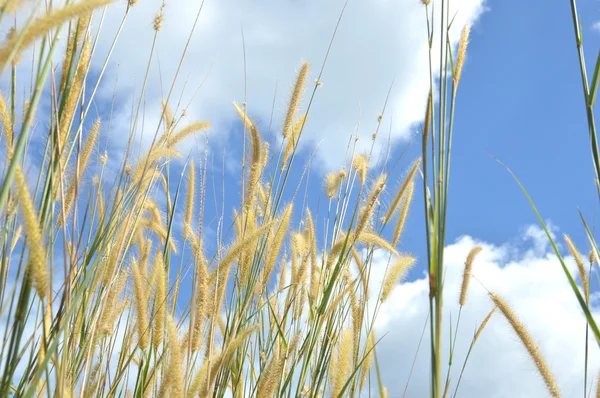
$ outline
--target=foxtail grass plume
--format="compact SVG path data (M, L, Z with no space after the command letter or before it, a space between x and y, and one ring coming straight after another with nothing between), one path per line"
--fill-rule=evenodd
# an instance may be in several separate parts
M70 128L78 105L78 101L84 85L91 54L91 36L87 36L80 55L75 72L75 74L69 90L64 94L66 97L63 110L60 116L59 136L61 149L65 147L69 138Z
M284 151L281 163L281 170L284 170L290 155L293 149L297 146L299 137L301 130L304 125L306 120L307 114L305 113L297 120L294 123L291 130L291 135L287 141Z
M469 37L471 26L468 22L464 27L461 34L461 38L459 44L458 52L455 71L454 78L455 85L458 85L461 76L465 58L466 57L466 53Z
M208 299L208 286L209 274L203 259L198 262L197 268L196 303L194 317L192 344L192 350L195 352L201 348L202 340L202 327L206 314Z
M478 328L474 336L473 341L473 345L477 341L482 332L493 315L497 309L496 305L488 314L484 319L480 326Z
M270 234L267 247L268 249L263 272L261 286L265 286L274 268L286 235L288 231L293 209L293 205L291 202L284 210L282 215L280 217L280 222L275 224L276 228L275 232Z
M589 298L589 283L583 260L579 252L572 241L568 235L564 234L564 239L567 245L569 251L573 257L577 266L583 286L586 298Z
M393 245L397 245L402 233L404 229L404 227L408 214L409 209L412 201L414 190L415 183L411 182L408 186L404 199L402 203L400 212L394 231L394 236L392 242Z
M146 276L141 271L135 258L131 263L134 287L134 299L137 315L137 322L136 320L139 346L144 351L148 345L148 332L147 305L146 282Z
M366 181L367 174L369 163L369 159L366 155L362 154L357 154L353 159L353 167L359 175L359 179L362 185L364 185Z
M46 264L46 251L44 247L44 240L40 222L35 210L33 201L26 184L25 177L19 166L15 177L18 191L18 198L22 208L26 234L29 246L29 257L27 275L32 281L35 289L41 300L46 297L48 286L48 272Z
M238 239L231 247L223 258L210 275L211 285L216 277L216 276L225 272L237 257L243 252L258 241L270 228L278 220L274 220L262 226L252 233Z
M309 69L309 64L305 60L302 64L296 80L296 81L290 100L282 132L283 137L287 138L292 131L293 123L302 95L303 89L304 91L304 86Z
M413 256L404 255L394 262L392 266L390 267L386 276L384 279L383 284L382 291L380 299L382 303L386 301L393 289L402 277L403 278L410 269L414 264L416 260Z
M167 319L167 323L169 343L169 361L159 393L159 397L167 397L171 396L176 397L182 396L183 388L183 377L182 370L183 358L179 341L179 337L174 319L170 314Z
M413 179L420 165L421 160L420 158L415 161L411 167L409 172L400 188L383 220L384 223L388 223L394 214L399 205L404 197L406 191Z
M556 398L560 397L560 393L554 377L540 352L538 347L534 342L529 333L506 302L498 295L494 293L490 293L490 297L510 324L515 332L518 336L531 357L544 381L551 396Z
M156 352L162 341L163 335L164 325L167 303L166 281L165 270L162 255L162 253L157 252L154 263L155 283L155 294L154 301L155 311L152 340L153 348Z
M164 10L165 3L163 3L160 8L159 12L155 14L153 22L153 29L155 32L159 32L161 30L164 19L163 8Z
M187 199L185 212L184 225L184 238L189 239L191 231L191 222L194 206L195 184L195 167L193 162L192 162L189 169L188 176L188 182Z
M482 250L481 246L477 246L472 248L469 253L466 260L464 270L460 296L459 300L459 304L461 307L465 305L471 273L473 263L475 258Z
M64 207L65 212L64 214L65 218L70 212L75 198L77 184L81 180L81 176L85 171L89 163L90 157L96 143L100 128L100 119L97 119L89 133L79 158L78 169L78 173L73 174L67 192ZM61 226L64 218L59 218L59 226Z
M352 332L349 328L343 331L340 339L337 344L336 349L336 359L331 361L331 364L335 364L335 366L330 365L329 371L331 380L331 397L338 397L342 391L347 379L352 371L352 366L351 353L353 352L352 345L353 341Z
M8 152L8 159L12 158L13 133L12 124L7 105L4 98L0 92L0 121L1 121L4 134L6 141L6 145Z
M340 187L343 180L346 176L346 172L342 169L341 171L337 172L330 172L325 178L325 190L327 195L330 199L334 197L337 193Z
M191 123L175 133L170 135L166 137L165 144L166 148L172 148L174 147L186 138L200 132L207 130L211 126L211 122L201 121Z
M385 188L385 184L387 177L386 173L382 173L374 182L371 188L371 190L365 202L365 204L361 210L359 220L355 232L356 236L360 236L361 233L367 226L371 221L372 215L376 204L380 195Z
M242 109L234 102L233 104L236 111L244 123L244 124L250 135L251 141L252 155L250 171L249 170L248 186L244 205L245 209L250 208L254 202L256 193L256 189L259 182L263 162L262 145L260 134L254 122L250 120L245 111Z

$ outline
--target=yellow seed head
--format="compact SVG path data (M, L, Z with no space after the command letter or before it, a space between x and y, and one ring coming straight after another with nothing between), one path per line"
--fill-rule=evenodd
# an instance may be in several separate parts
M137 327L139 347L144 350L148 347L148 335L147 302L147 290L146 277L138 265L136 260L132 260L132 271L134 286L134 297L137 314Z
M161 30L164 18L162 10L156 14L155 15L153 22L153 29L157 32Z
M413 179L417 171L418 171L421 160L420 158L415 161L411 167L409 172L400 188L391 205L386 215L383 220L385 224L391 219L405 195L406 191Z
M577 266L583 286L586 299L589 295L589 284L588 279L583 260L579 252L572 241L569 236L565 234L564 238L570 253L573 257Z
M297 77L296 81L290 100L282 133L283 137L287 138L292 131L293 121L301 99L304 86L309 69L309 65L307 61L303 62Z
M455 84L459 83L464 63L469 37L471 26L470 24L466 24L462 31L461 38L459 44L456 66L455 74L454 78Z
M23 213L25 228L29 246L29 257L27 275L32 281L33 286L42 300L46 297L48 286L48 272L46 264L46 251L44 247L44 240L39 219L35 211L34 204L26 184L25 177L19 166L15 177L18 191L18 197Z
M352 371L352 366L351 353L353 352L352 345L353 341L351 329L345 329L337 346L336 359L331 364L335 363L335 367L330 365L329 372L332 379L331 392L331 397L336 397L340 394L343 387L346 382L348 377Z
M414 190L415 183L411 182L408 187L401 207L400 214L395 227L394 233L393 244L396 245L401 237L408 214L409 209L411 204Z
M189 238L189 232L191 229L191 222L194 206L195 184L195 167L193 161L190 165L188 177L188 183L187 200L185 212L184 225L184 238Z
M165 272L162 253L158 252L155 257L154 269L155 277L155 301L154 299L155 312L153 334L153 347L156 352L162 341L163 336L164 322L167 304L166 282Z
M381 302L385 302L393 289L401 278L404 277L416 261L414 257L405 255L400 257L391 267L388 272L384 280L382 289L381 298Z
M346 173L343 169L338 172L331 172L326 176L325 181L325 190L327 195L330 199L337 194L342 182L346 175Z
M482 250L481 246L477 246L472 248L468 255L466 259L460 296L459 300L459 304L461 307L465 305L467 294L471 273L472 266L475 258Z
M373 184L370 192L367 198L364 206L361 211L359 220L356 229L356 235L359 236L366 226L371 222L371 218L376 204L380 194L382 193L385 188L385 184L387 177L386 173L382 173Z
M363 154L359 154L354 157L353 162L353 167L358 173L361 185L364 185L366 181L367 173L369 165L369 158Z
M560 397L560 392L553 376L550 370L540 352L538 347L533 340L529 333L513 311L499 295L490 292L490 297L510 324L515 332L518 336L533 360L540 374L543 378L551 396L556 398Z

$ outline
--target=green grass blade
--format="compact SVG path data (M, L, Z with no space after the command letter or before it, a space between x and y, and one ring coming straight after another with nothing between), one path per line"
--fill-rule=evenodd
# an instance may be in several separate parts
M534 211L539 222L547 236L564 272L577 299L596 338L597 343L600 345L600 331L590 311L589 307L586 303L572 275L567 267L565 262L559 251L557 246L551 234L536 207L532 199L523 185L513 172L505 165L497 159L494 159L509 172L518 184L525 195L531 207Z

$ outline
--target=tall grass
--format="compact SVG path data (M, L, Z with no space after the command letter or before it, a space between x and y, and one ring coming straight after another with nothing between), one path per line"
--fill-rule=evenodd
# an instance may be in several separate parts
M402 238L418 178L422 177L429 277L431 397L447 397L452 386L456 395L472 349L497 307L509 322L535 362L551 393L558 397L558 389L541 355L515 314L499 296L490 293L493 308L474 335L456 384L451 379L461 312L467 304L469 283L479 247L474 247L466 260L457 321L452 325L447 366L443 363L444 253L455 105L467 49L470 25L464 27L454 56L449 0L421 0L427 23L430 83L422 134L422 157L409 160L401 182L396 181L398 158L375 162L376 133L369 152L358 152L355 138L349 139L343 164L317 182L309 180L310 163L298 165L298 150L327 59L326 55L313 87L308 87L311 66L305 61L299 67L277 139L267 139L254 119L253 103L233 103L232 113L239 118L244 141L239 196L233 213L216 210L217 238L208 233L205 212L212 176L207 136L204 152L183 156L181 142L210 130L210 121L189 121L174 101L177 79L202 9L201 3L172 82L163 98L157 124L147 127L144 106L157 37L161 34L164 2L152 21L153 39L139 97L134 100L129 131L116 131L104 114L97 120L89 114L111 60L110 56L130 12L135 12L136 1L129 0L106 59L90 74L98 38L91 28L95 18L103 18L109 0L83 0L52 7L12 0L0 3L0 22L17 10L30 16L0 46L0 71L9 88L0 97L0 119L5 153L0 191L0 214L4 228L0 238L0 315L3 321L1 357L0 396L133 396L357 396L363 394L387 396L377 357L378 333L374 324L382 305L418 259L402 250ZM572 2L594 161L599 171L592 109L598 80L598 65L588 88L574 0ZM17 69L22 53L33 45L33 83L22 104L17 104ZM552 243L597 340L600 335L589 309L589 282L582 296L556 246ZM98 146L114 133L128 137L125 151L109 155ZM388 258L382 283L374 283L378 251ZM135 145L140 125L152 139L148 148ZM42 162L31 167L31 146L42 146ZM65 33L65 54L57 54L61 32ZM599 251L588 228L594 259ZM586 282L583 261L578 261L580 276ZM376 131L380 129L385 108L376 120ZM332 48L343 9L328 48ZM438 51L440 64L432 64ZM572 254L576 246L567 238Z
M89 112L104 73L93 81L89 72L97 40L90 26L109 1L85 0L52 9L30 8L32 17L2 45L2 69L15 70L20 53L35 42L34 64L38 66L21 121L13 109L19 80L11 78L9 91L0 103L7 161L0 191L0 208L5 232L1 238L0 309L7 322L3 336L0 396L224 396L356 395L368 390L386 391L371 367L379 338L373 325L382 302L414 262L414 257L400 252L399 242L410 205L419 162L414 163L398 193L391 192L388 174L395 166L382 165L384 170L372 170L372 153L357 153L355 141L349 145L344 166L328 178L322 193L326 212L303 210L306 199L298 195L300 184L309 183L304 175L294 187L290 175L312 102L303 110L303 98L310 66L303 62L294 83L280 138L268 143L252 117L252 104L234 105L248 140L239 206L233 214L218 214L224 236L215 243L203 231L203 217L210 175L207 154L192 155L181 168L179 142L210 129L209 121L188 121L170 107L174 80L165 99L150 147L137 152L134 135L144 118L143 105L149 69L155 56L153 45L148 58L148 66L129 132L110 131L110 119L90 120ZM131 136L122 157L96 150L107 135L117 133ZM381 287L371 282L375 253L379 251L390 253L390 267ZM32 175L26 149L33 143L43 145L43 161ZM56 76L52 66L61 27L67 31L66 49ZM163 16L161 7L153 21L154 41L160 33ZM382 194L387 193L397 198L389 209L382 204ZM50 105L50 114L38 110L40 102ZM124 18L135 9L135 2L129 1ZM32 129L34 119L47 121ZM111 62L105 58L101 71ZM183 226L176 220L183 214Z

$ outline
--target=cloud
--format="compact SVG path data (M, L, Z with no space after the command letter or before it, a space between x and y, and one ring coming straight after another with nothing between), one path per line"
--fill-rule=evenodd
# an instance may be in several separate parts
M192 101L187 113L190 118L208 119L214 123L212 142L224 142L235 116L230 102L247 100L249 114L258 121L264 136L268 133L272 108L274 103L274 128L281 125L297 69L302 59L308 60L312 66L305 97L311 93L344 1L278 1L206 0L195 33L190 42L169 103L180 112ZM423 117L429 78L425 8L419 1L377 1L349 1L334 42L306 126L304 142L312 148L321 141L317 163L327 168L339 166L344 152L340 150L357 130L360 137L359 150L370 149L371 136L377 125L377 116L382 111L388 90L393 85L382 129L387 133L391 122L391 137L396 140L408 137L413 133L412 129ZM131 100L139 97L153 39L152 20L160 5L160 0L143 0L131 9L114 51L105 79L105 85L100 97L107 101L113 97L113 83L117 77L116 92L119 106L115 116L113 145L127 137L131 115ZM154 135L160 98L167 96L201 1L182 0L168 3L165 9L163 27L157 37L156 46L147 81L145 139ZM484 0L452 1L451 15L456 14L450 38L455 45L465 23L477 19L484 9ZM124 5L110 8L104 20L95 66L98 71L111 46L124 12ZM309 101L305 98L304 109Z
M479 244L484 248L475 261L467 302L462 312L452 374L453 390L474 332L492 307L486 289L500 294L513 308L538 344L565 397L581 396L583 390L585 326L583 314L556 257L550 253L544 236L538 227L532 226L525 229L522 238L528 242L526 246L517 248L512 244L494 245L466 236L445 248L446 283L445 287L444 376L447 369L448 325L450 314L455 324L458 313L458 298L466 256L474 245ZM511 328L500 313L496 313L483 332L470 357L459 391L460 397L547 397L545 386L534 365ZM381 308L376 324L379 336L385 336L378 350L383 382L392 396L402 396L429 309L428 283L425 275L397 286L386 303ZM429 395L429 330L427 327L421 346L407 393L407 397L424 397ZM590 335L590 368L588 383L592 383L600 367L599 347ZM374 283L381 279L388 258L382 255L376 262L373 269L378 271ZM594 316L599 315L597 294L592 297ZM576 267L572 259L568 257L568 267L576 274Z

